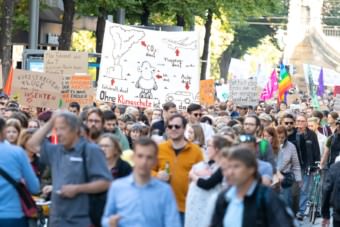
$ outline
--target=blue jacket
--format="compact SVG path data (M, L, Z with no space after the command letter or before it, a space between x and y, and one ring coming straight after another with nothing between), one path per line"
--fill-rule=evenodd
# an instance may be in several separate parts
M0 167L10 175L14 179L18 181L22 179L25 183L29 191L33 194L37 194L40 190L39 186L39 182L29 162L27 155L24 150L17 146L14 146L4 142L0 142ZM19 196L15 188L6 180L1 176L0 177L0 218L20 218L24 216L19 199Z

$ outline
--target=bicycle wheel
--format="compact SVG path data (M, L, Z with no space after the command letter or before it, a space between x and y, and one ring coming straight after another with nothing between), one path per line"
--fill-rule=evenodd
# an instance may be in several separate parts
M313 224L315 223L317 211L317 207L315 203L314 202L311 208L310 222Z

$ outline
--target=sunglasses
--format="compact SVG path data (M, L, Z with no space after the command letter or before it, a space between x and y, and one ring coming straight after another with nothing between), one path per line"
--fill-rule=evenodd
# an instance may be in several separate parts
M196 117L201 117L203 115L200 113L194 113L193 115Z
M176 129L176 130L181 128L183 126L177 125L168 125L167 128L171 130L172 129Z
M285 125L293 125L295 123L293 122L284 122Z

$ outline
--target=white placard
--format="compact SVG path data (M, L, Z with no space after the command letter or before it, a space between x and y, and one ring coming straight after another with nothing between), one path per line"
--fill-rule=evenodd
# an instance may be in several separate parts
M140 29L133 27L118 25L107 21L106 23L101 62L100 72L96 97L99 101L112 102L121 105L125 105L141 107L150 107L159 108L164 103L168 101L174 101L179 109L185 110L188 105L193 102L199 102L199 52L198 33L194 32L164 32Z
M234 80L230 81L230 96L233 102L237 105L242 106L246 105L249 106L253 106L257 105L259 101L257 91L257 82L254 80Z
M339 86L340 84L340 73L337 72L333 70L325 68L323 68L323 73L324 85L327 86ZM320 66L313 65L309 65L312 73L312 77L313 79L314 85L318 85L319 84L318 81L321 68ZM303 66L304 70L304 74L306 83L309 84L308 75L308 64L304 64Z
M229 78L230 80L239 79L247 79L252 76L251 75L250 71L250 67L248 63L239 59L232 58L230 63L229 70Z

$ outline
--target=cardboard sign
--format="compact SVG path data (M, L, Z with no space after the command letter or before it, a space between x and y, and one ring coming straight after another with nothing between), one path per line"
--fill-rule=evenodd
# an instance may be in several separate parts
M257 91L257 82L253 80L234 80L230 81L230 96L233 101L236 105L243 106L253 106L257 105L259 101Z
M46 73L60 75L72 75L78 73L87 73L88 71L88 54L85 52L63 51L46 51L44 55L44 72Z
M101 65L96 96L97 100L107 102L112 102L118 105L127 105L148 108L159 108L166 102L171 101L177 104L178 109L185 110L190 103L199 102L199 52L198 33L194 32L166 32L147 30L112 23L106 22L101 61Z
M72 102L77 102L82 106L87 105L92 103L94 98L93 96L92 87L92 80L91 76L87 75L75 75L71 76L64 76L63 79L63 86L62 90L64 105L68 104Z
M17 97L19 103L29 107L45 107L54 109L58 108L62 100L61 90L62 88L62 77L45 73L35 72L23 70L14 70L14 74L13 78L11 91L13 97Z
M214 103L215 91L214 86L214 80L201 80L200 83L200 104L207 106L209 105L213 105Z

